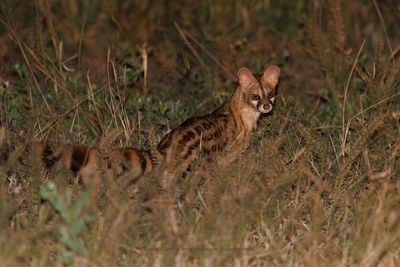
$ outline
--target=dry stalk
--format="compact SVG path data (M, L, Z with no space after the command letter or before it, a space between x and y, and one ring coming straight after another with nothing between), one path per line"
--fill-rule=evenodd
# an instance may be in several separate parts
M329 10L330 10L333 21L335 41L335 46L339 51L339 52L343 53L345 49L346 35L345 29L340 2L340 0L329 0L328 2L329 6Z

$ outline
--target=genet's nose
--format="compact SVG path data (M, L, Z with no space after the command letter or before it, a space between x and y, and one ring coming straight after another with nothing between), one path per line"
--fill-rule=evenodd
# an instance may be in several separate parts
M264 103L263 108L265 111L269 111L271 109L271 105L269 104L265 104Z

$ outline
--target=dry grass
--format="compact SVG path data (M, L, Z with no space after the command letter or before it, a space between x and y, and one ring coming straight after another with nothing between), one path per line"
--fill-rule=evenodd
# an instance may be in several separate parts
M399 21L396 1L284 1L278 4L267 1L232 1L231 5L217 1L191 1L187 3L164 1L52 1L44 0L22 3L7 0L1 3L0 50L0 261L3 266L141 266L145 265L212 266L400 266L400 104L400 64L398 52L400 40L396 34ZM261 119L245 157L221 170L200 164L173 188L164 188L162 170L157 170L133 183L128 177L116 178L105 172L81 184L69 173L56 169L44 174L29 147L29 141L46 139L69 143L151 147L169 130L191 116L207 112L222 103L236 86L233 74L242 65L259 72L270 63L281 65L280 95L273 114Z

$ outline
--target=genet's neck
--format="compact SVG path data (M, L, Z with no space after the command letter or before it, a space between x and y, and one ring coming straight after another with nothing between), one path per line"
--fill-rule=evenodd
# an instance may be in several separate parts
M247 134L251 133L256 127L258 119L261 113L248 104L245 100L242 93L240 92L240 88L238 88L233 95L230 100L226 103L230 108L237 123L243 127Z

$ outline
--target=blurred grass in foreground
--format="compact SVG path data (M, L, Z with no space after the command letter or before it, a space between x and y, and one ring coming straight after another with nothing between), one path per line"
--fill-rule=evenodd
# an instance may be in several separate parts
M21 2L6 0L1 3L0 46L0 152L0 261L3 266L48 266L68 264L76 266L184 265L349 266L400 266L400 159L400 88L399 37L396 33L399 19L397 1L283 1L276 3L269 1L147 1L41 1ZM190 116L207 113L225 101L237 85L234 77L238 67L245 66L260 74L265 64L278 63L282 69L279 98L273 114L261 119L246 157L224 169L197 168L179 185L185 197L177 202L172 192L160 193L161 177L156 171L132 185L106 174L97 177L84 186L75 183L75 178L58 170L42 174L37 161L25 147L31 138L79 144L96 145L116 128L122 131L114 145L148 146L147 141L154 131L157 139Z

